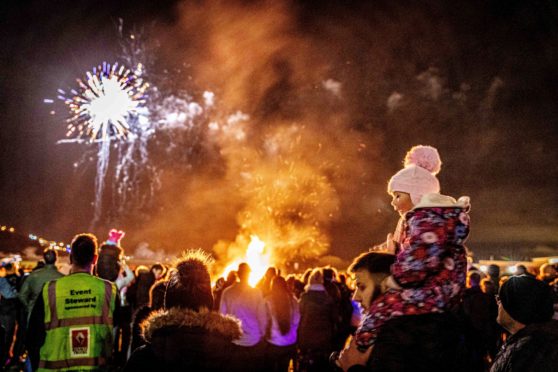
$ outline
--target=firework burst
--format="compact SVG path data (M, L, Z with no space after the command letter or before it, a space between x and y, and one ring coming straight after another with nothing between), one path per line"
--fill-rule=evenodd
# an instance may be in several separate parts
M126 138L130 131L132 119L140 115L140 108L144 106L146 101L146 91L149 85L141 78L143 66L139 63L134 72L117 63L111 64L104 62L87 74L85 78L77 80L79 88L70 90L72 95L68 97L64 91L59 90L59 97L69 108L71 115L67 120L68 124L66 136L82 139L86 137L93 141L97 140L106 141L113 137L118 138Z

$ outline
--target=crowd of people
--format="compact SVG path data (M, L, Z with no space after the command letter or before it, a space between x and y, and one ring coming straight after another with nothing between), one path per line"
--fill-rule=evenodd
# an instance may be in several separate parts
M72 244L72 266L70 275L65 276L56 269L57 252L51 248L44 251L44 266L20 276L15 263L4 266L5 275L0 279L2 347L2 365L5 370L81 370L78 366L95 366L105 370L142 371L163 370L222 371L258 370L275 371L332 371L336 370L412 371L502 371L555 370L558 365L558 322L553 318L558 290L558 271L550 264L542 265L538 276L528 273L507 277L498 275L497 265L490 267L488 276L473 266L469 267L461 301L446 311L396 315L384 322L375 335L374 346L361 351L357 346L359 335L378 298L389 302L389 283L396 255L372 251L356 257L346 276L329 267L309 269L304 275L284 275L272 266L254 289L247 283L251 268L244 262L225 279L220 277L212 287L210 273L211 258L201 251L189 252L172 267L154 263L150 268L139 266L133 272L124 264L113 280L102 279L98 265L105 254L96 252L96 240L91 234L79 234ZM70 313L78 308L80 313L77 321Z
M255 288L249 285L250 266L243 262L225 278L210 278L211 256L200 250L186 252L170 267L157 263L130 269L123 259L122 232L114 230L100 247L93 234L77 234L71 242L69 276L57 271L57 250L45 249L43 264L24 276L19 274L16 262L5 265L0 282L0 361L2 369L20 371L154 371L407 371L558 371L557 268L549 263L542 265L537 276L524 270L511 277L500 276L499 267L492 264L486 275L468 261L465 241L469 234L469 197L456 199L441 194L437 177L441 163L437 150L428 146L416 146L407 155L404 166L387 184L393 207L401 216L394 233L388 235L385 243L361 254L341 273L330 267L309 268L304 274L292 274L270 267Z

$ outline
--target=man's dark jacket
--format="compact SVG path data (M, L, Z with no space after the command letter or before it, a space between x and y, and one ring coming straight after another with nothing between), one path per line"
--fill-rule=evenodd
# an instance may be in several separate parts
M435 372L466 372L473 371L470 354L467 349L462 325L453 314L430 314L410 316L403 316L391 319L381 327L372 353L366 366L354 366L349 369L350 372L366 371L383 372L403 372L407 371L418 372L424 371Z
M540 323L528 325L513 335L510 336L496 357L490 372L513 372L517 371L526 372L558 372L558 321L552 320L545 323Z

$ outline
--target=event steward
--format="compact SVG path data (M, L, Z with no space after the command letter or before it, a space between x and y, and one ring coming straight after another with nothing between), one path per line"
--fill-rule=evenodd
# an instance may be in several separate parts
M113 283L91 275L98 260L98 248L96 236L89 234L78 234L72 240L70 257L71 267L69 275L47 283L43 288L42 295L38 297L30 318L28 344L33 370L46 371L57 370L104 371L108 369L111 362L113 346L113 327L117 290Z

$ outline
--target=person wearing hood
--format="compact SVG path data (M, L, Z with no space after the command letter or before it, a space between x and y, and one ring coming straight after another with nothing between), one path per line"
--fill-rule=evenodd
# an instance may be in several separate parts
M464 328L454 315L448 312L394 317L383 324L379 331L375 346L362 353L356 347L354 337L342 351L333 353L330 358L330 362L339 369L350 372L372 371L377 372L472 372L480 370L474 368L473 360L464 340L465 336ZM372 303L388 289L385 284L391 274L390 269L396 258L391 253L365 252L354 259L348 270L355 277L355 292L353 298L366 313Z
M398 316L438 313L444 313L457 304L465 287L467 264L466 250L464 244L469 234L469 197L462 197L457 201L451 197L439 193L440 187L436 176L441 166L441 161L437 150L430 146L415 146L406 154L405 167L393 176L388 183L388 192L392 197L392 206L402 216L395 235L388 235L388 250L397 254L386 284L390 289L372 303L356 332L356 344L359 350L364 352L374 345L379 328L387 321Z
M230 370L231 356L230 350L233 340L240 339L241 331L239 321L232 317L223 315L211 310L213 306L210 275L208 269L209 257L201 251L188 251L176 266L176 269L168 280L164 300L164 309L152 313L142 325L144 337L147 343L133 352L124 369L125 372L132 371L221 371Z
M547 284L528 275L523 275L512 277L502 285L497 298L498 306L498 313L497 322L507 330L510 334L502 348L497 355L490 372L509 372L513 371L532 372L538 371L553 372L558 371L558 321L552 320L553 312L553 301L552 290Z

